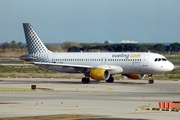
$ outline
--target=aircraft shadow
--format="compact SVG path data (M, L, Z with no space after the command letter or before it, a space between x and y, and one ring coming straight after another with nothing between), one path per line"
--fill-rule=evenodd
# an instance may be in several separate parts
M147 83L134 82L115 82L113 83L120 84L127 84L140 85L146 85Z

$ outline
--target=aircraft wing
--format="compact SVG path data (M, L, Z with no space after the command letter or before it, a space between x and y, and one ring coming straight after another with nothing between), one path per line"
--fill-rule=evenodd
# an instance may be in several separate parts
M34 62L32 63L36 65L49 66L56 66L67 67L80 68L95 68L93 66L83 65L69 64L64 64L54 63L50 63L38 62Z
M110 71L116 69L123 69L119 66L113 65L106 65L94 66L84 65L70 64L66 64L52 63L38 62L33 62L33 64L43 66L50 66L48 67L53 66L67 67L76 68L80 68L78 69L87 68L91 69L94 68L102 68Z

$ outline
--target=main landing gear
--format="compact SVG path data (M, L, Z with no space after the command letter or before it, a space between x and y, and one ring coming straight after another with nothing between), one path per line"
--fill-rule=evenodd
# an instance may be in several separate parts
M90 78L88 77L83 77L82 79L82 83L87 84L89 84L90 80Z
M152 79L152 74L148 74L148 82L149 84L153 84L154 82L153 77Z
M85 84L89 84L90 82L90 75L89 77L90 70L88 69L84 69L84 73L85 77L82 78L82 83Z
M87 84L89 84L90 80L91 79L87 76L82 78L82 83ZM106 80L107 83L113 83L114 82L114 78L111 76L110 75L109 79Z
M113 83L114 82L114 78L111 76L105 81L108 83Z

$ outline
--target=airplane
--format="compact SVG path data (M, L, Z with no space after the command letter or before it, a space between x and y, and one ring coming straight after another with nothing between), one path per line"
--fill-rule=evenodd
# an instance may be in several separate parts
M122 74L122 75L132 79L143 79L148 74L148 83L153 85L154 81L152 75L154 74L168 72L174 70L174 65L169 61L162 55L156 53L146 52L52 52L46 48L46 47L43 43L30 23L23 23L23 27L26 41L28 50L28 54L20 56L20 59L26 62L49 69L67 73L81 73L85 75L82 79L82 83L89 83L91 78L98 81L105 80L109 83L113 83L114 81L113 75L118 74Z

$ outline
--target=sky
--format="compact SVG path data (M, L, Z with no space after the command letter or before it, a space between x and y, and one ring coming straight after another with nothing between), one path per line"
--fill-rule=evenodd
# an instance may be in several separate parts
M23 30L22 23L30 23L36 31L39 36L44 43L62 43L67 41L71 41L79 43L102 43L105 41L112 41L115 43L119 43L123 40L134 40L140 43L172 43L180 41L180 0L0 0L0 43L9 42L13 40L25 43L24 31Z

